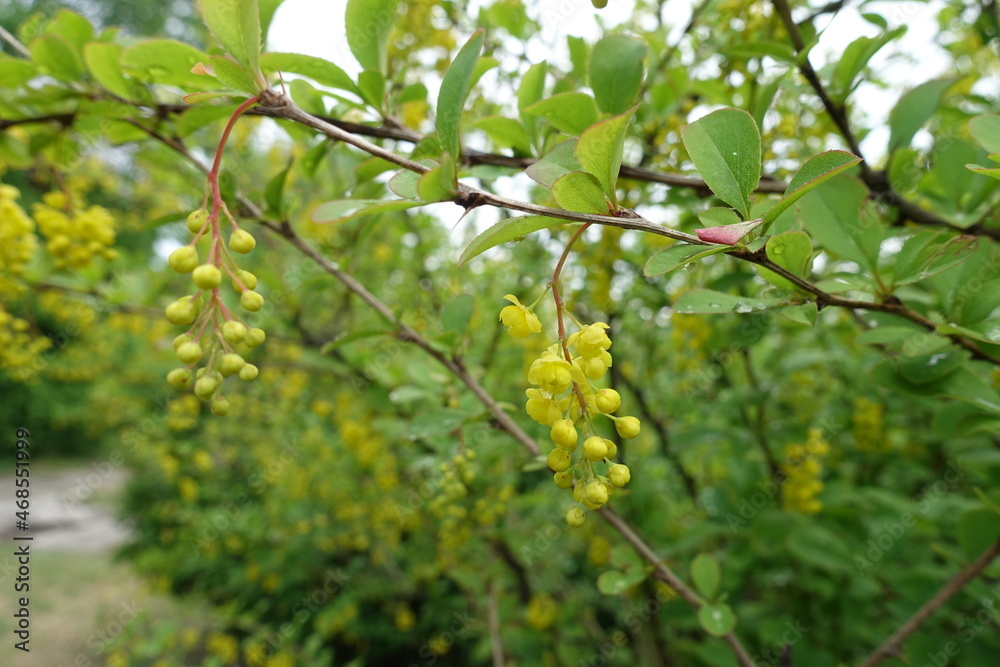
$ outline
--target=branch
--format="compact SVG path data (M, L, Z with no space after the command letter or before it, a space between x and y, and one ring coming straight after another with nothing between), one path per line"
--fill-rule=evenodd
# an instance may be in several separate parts
M680 597L697 610L703 605L701 598L682 581L677 576L674 572L659 559L649 546L636 534L628 523L611 508L604 506L596 511L613 527L622 535L645 560L654 566L654 577L664 582L678 593ZM731 648L741 667L754 667L755 663L734 634L730 633L722 637Z
M398 319L392 310L353 277L345 272L298 236L287 221L276 223L265 219L260 208L244 196L237 194L236 197L248 217L256 218L263 226L286 240L360 298L370 307L397 328L399 340L414 344L441 364L466 386L487 409L499 427L520 443L534 456L540 456L541 452L536 442L505 412L494 398L471 376L460 358L443 354L434 348L421 334ZM700 608L701 602L697 595L658 558L652 548L614 511L604 507L598 511L655 570L656 576L667 583L695 608ZM731 647L741 667L754 667L754 663L736 636L731 633L724 638ZM183 156L201 171L208 171L204 165L177 143L168 142L169 146ZM387 153L395 164L410 163L423 172L427 168L378 148L379 153ZM351 145L374 146L367 142L348 135ZM261 96L266 100L271 97L265 93ZM334 128L337 134L343 131Z
M806 56L799 56L799 71L808 82L820 100L827 113L838 129L851 151L862 159L860 166L862 180L874 196L886 204L897 208L903 220L909 220L917 224L943 227L962 233L975 233L1000 241L1000 229L987 228L978 223L974 229L964 229L936 214L921 207L905 198L891 186L885 172L873 170L864 158L857 139L851 127L845 105L836 103L831 97ZM801 54L806 46L798 26L791 17L791 8L786 0L772 0L774 6L793 43L797 54ZM838 4L834 2L830 6Z
M888 658L898 655L904 642L939 608L967 584L979 575L995 559L1000 555L1000 538L995 543L970 564L946 582L941 589L880 646L859 665L859 667L873 667Z
M12 48L26 58L30 59L32 57L30 51L11 33L1 26L0 27L0 40L6 41Z
M506 663L504 655L501 633L501 622L499 613L498 592L498 588L494 581L488 584L488 623L493 667L504 667Z
M459 182L458 191L453 201L467 209L480 205L489 205L499 208L576 222L606 225L655 234L697 245L712 245L693 235L654 223L630 211L620 217L576 212L510 199ZM770 260L763 251L753 252L735 247L725 254L761 266L781 276L803 291L812 295L819 307L834 306L891 313L909 320L932 332L936 332L936 323L898 301L875 302L856 300L828 293L812 283ZM352 134L303 111L289 99L271 91L262 91L261 103L272 111L274 116L294 121L404 168L422 174L428 172L430 168ZM982 351L973 341L953 334L951 340L969 351L974 358L1000 364L1000 360Z

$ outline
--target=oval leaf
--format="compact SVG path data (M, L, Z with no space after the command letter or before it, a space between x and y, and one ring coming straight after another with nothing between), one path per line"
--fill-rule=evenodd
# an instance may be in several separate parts
M616 185L621 165L625 136L631 118L635 111L635 107L626 113L600 122L586 129L580 136L576 146L576 155L583 169L598 180L608 200L617 208Z
M594 176L585 172L572 172L559 178L553 185L552 194L559 206L565 210L604 215L609 214L610 208L600 184Z
M738 296L706 289L697 288L682 293L676 300L672 306L674 312L685 314L692 313L702 313L711 314L732 312L743 314L765 310L769 308L784 305L786 303L769 298L754 298Z
M575 152L578 139L567 139L559 144L540 159L526 168L525 172L529 177L547 188L551 188L557 179L569 173L583 170L577 158Z
M620 114L632 106L641 88L643 76L643 65L647 50L645 42L622 34L613 34L604 37L595 44L592 51L589 70L590 87L594 92L596 104L603 113Z
M387 50L388 40L394 23L399 0L348 0L345 15L346 32L349 48L363 69L375 70L385 75L387 71Z
M257 0L200 0L199 3L205 23L216 36L237 62L243 65L253 74L260 71L261 32L259 7Z
M702 246L690 244L677 244L658 252L649 258L644 268L644 275L650 277L668 273L688 264L699 261L705 257L725 251L727 248L720 246L706 248Z
M562 224L567 224L567 221L543 216L523 216L504 220L491 227L476 237L464 250L458 263L459 266L489 249L506 242L520 239L529 234L539 230Z
M697 590L702 596L710 600L714 599L718 592L721 579L721 570L718 562L713 555L703 553L695 557L690 566L691 576Z
M736 618L728 604L722 603L702 606L698 611L698 620L703 629L709 634L718 637L722 637L732 632L736 625Z
M571 136L579 135L598 120L598 112L594 99L585 93L575 92L567 92L539 101L524 109L524 113L544 117L555 128Z
M740 212L744 219L749 219L751 197L759 182L761 173L761 150L759 130L752 116L744 110L728 108L715 111L681 129L682 140L696 168L709 187L717 196Z

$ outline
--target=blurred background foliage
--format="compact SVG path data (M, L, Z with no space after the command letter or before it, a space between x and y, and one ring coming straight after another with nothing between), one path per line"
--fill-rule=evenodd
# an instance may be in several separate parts
M307 258L261 228L248 268L259 276L270 306L257 315L269 341L251 355L261 376L231 396L231 415L214 418L202 402L165 384L175 330L162 317L162 307L184 289L184 278L165 270L165 253L187 240L182 218L200 205L205 177L128 120L208 155L233 107L206 103L159 115L146 106L113 107L66 77L17 80L14 49L3 47L0 118L72 114L72 118L9 124L0 135L0 207L0 423L5 434L30 423L41 469L49 459L124 460L132 475L121 509L135 536L122 553L159 591L210 604L212 622L142 616L98 656L108 666L490 665L489 614L495 605L508 665L732 665L725 643L703 634L693 613L664 585L645 578L635 554L595 515L579 530L564 526L567 499L533 458L494 425L481 405L432 358L396 339L388 325ZM682 574L698 552L717 556L740 636L761 664L778 664L778 645L792 642L795 664L824 667L855 661L882 641L957 570L1000 536L1000 455L996 413L930 393L902 392L872 370L886 359L904 360L908 329L898 339L861 333L907 326L891 316L824 308L810 325L776 311L713 316L673 313L670 304L694 285L752 297L761 290L753 268L719 255L668 276L646 278L641 267L668 240L604 227L588 231L564 279L569 304L582 321L608 321L616 355L609 381L644 424L642 436L619 447L634 476L613 503ZM389 164L287 124L245 116L225 153L226 186L263 204L265 185L290 164L281 208L296 229L440 348L455 351L541 443L548 437L522 410L526 366L555 338L549 301L538 309L547 333L514 343L496 322L506 292L530 302L540 294L572 229L555 227L456 268L458 250L490 217L454 225L459 209L447 204L321 226L307 220L315 204L340 197L385 198ZM706 108L723 105L749 109L762 123L765 174L786 180L807 157L843 143L805 81L760 54L789 44L784 28L766 3L705 2L676 47L665 38L675 22L659 3L640 0L628 14L611 3L596 15L606 32L629 31L649 45L642 101L626 147L625 163L670 172L691 170L678 130ZM996 307L997 182L955 166L987 160L966 129L969 118L998 109L996 95L976 83L998 72L996 3L939 2L939 42L953 58L954 82L928 116L929 140L901 148L881 162L899 191L962 228L982 222L979 246L962 264L904 287L897 296L926 313L944 310L957 286L986 275L972 301ZM501 63L474 92L466 121L468 143L480 150L522 155L474 128L475 121L511 110L545 3L407 0L389 46L389 122L423 133L433 130L433 96L427 93L473 28L487 28L486 53ZM961 665L992 667L1000 647L995 614L996 565L923 626L891 664L920 664L953 639L961 644ZM120 2L69 4L101 31L121 25L121 43L162 35L218 52L189 1L164 5ZM708 192L622 179L623 203L686 232L696 229ZM27 43L42 34L69 35L65 2L14 3L3 24ZM306 110L373 125L384 122L369 108L296 79L289 89ZM552 94L586 87L590 44L571 36L549 61ZM463 172L468 181L544 203L549 194L507 168L480 164ZM828 253L813 268L819 279L860 280L861 268ZM989 363L964 361L984 396L994 396L1000 375ZM879 3L863 3L872 24L890 30ZM152 101L176 105L179 91L158 85ZM863 100L850 100L861 136L867 133ZM62 208L69 233L42 223ZM806 33L828 16L814 2ZM562 137L549 128L532 156ZM877 223L892 229L894 210L883 206ZM382 141L400 153L414 150L407 142ZM897 228L900 241L918 230L905 223Z

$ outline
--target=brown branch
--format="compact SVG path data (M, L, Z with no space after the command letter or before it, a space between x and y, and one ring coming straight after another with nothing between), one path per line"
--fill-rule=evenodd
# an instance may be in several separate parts
M492 580L488 585L487 596L488 594L488 623L492 660L494 667L504 667L506 663L504 653L501 634L501 622L499 613L498 592L498 587Z
M861 663L858 667L873 667L888 658L898 656L904 642L929 618L952 597L977 576L1000 555L1000 538L995 543L965 568L949 579L935 595L929 600L878 648Z
M595 510L630 543L643 558L654 566L654 577L665 583L678 593L681 598L698 610L704 603L699 596L692 590L671 570L633 530L631 526L618 514L612 509L606 506ZM741 667L754 667L754 662L735 635L731 633L722 637L732 650Z
M810 85L851 151L862 159L859 165L863 182L877 199L898 209L902 221L909 220L920 225L939 226L963 233L974 233L1000 241L1000 229L987 228L980 224L973 229L963 229L948 220L909 201L892 187L885 172L873 170L864 158L857 139L850 125L846 106L833 100L806 56L800 55L806 46L798 26L793 20L788 0L771 0L790 37L799 59L799 71Z
M286 240L360 298L370 307L397 328L397 337L402 341L414 344L440 363L465 385L488 410L498 426L520 443L534 456L540 456L541 452L536 442L506 413L492 396L472 377L459 357L445 355L434 348L421 334L398 319L392 310L353 277L345 272L297 235L287 221L275 223L265 219L259 207L244 196L236 194L245 216L257 219L263 226ZM632 528L627 522L606 506L598 511L639 553L654 568L657 575L697 609L702 605L698 596L658 558L653 550ZM732 647L741 667L755 667L736 635L730 634L723 639ZM170 143L168 145L192 163L197 169L207 172L207 168L203 165L181 145ZM396 163L404 162L413 164L421 171L426 171L425 167L390 153ZM350 143L364 145L368 143L352 137ZM381 154L384 150L376 146Z
M698 245L712 245L693 235L653 223L636 214L622 216L600 215L563 210L507 198L460 183L454 201L484 205L576 222L600 224L656 234ZM730 256L756 264L781 276L803 291L813 295L819 307L836 306L851 309L862 309L891 313L909 320L932 332L936 331L936 323L897 301L873 302L847 298L825 292L814 284L770 260L765 253L735 248L726 252ZM297 122L404 168L420 173L426 173L429 168L349 133L303 111L288 99L274 94L266 97L262 94L263 103L275 110L276 116ZM971 340L953 334L951 339L970 352L974 358L1000 364L1000 360L985 353Z

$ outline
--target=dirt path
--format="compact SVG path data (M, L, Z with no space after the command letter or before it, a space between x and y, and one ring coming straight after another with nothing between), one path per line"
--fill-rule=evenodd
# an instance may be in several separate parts
M121 468L113 468L107 463L109 469L101 470L98 466L74 468L52 473L40 472L30 476L30 530L25 533L16 530L13 525L15 490L13 475L7 475L0 484L0 518L9 507L11 520L1 523L0 541L9 542L15 533L33 535L33 549L43 553L62 552L90 553L110 551L128 540L128 533L114 515L112 504L126 482L126 472Z
M108 466L102 471L97 464L48 471L31 468L29 531L16 530L14 474L8 473L0 477L0 659L0 664L21 667L104 666L111 641L148 607L150 596L129 565L113 560L114 549L128 539L128 531L115 517L114 505L127 478L125 470ZM30 639L28 654L15 648L14 622L20 596L29 597ZM30 544L30 590L17 592L19 565L14 553L18 545ZM32 542L14 541L13 536L32 535Z

